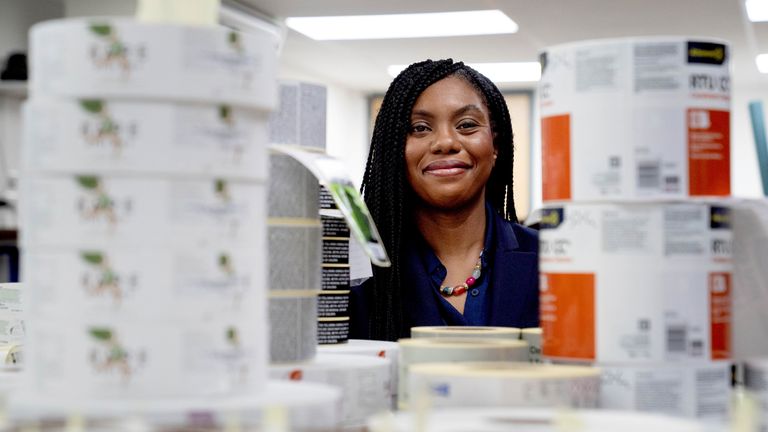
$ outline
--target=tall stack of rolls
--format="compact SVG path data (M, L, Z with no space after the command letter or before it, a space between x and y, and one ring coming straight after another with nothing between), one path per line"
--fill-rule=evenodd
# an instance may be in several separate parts
M702 38L652 37L578 42L552 47L541 54L542 78L539 86L542 140L544 207L540 235L540 295L543 357L553 361L597 364L602 371L601 403L603 407L663 412L677 415L722 420L727 416L730 386L732 261L731 211L725 199L730 193L730 99L729 46L721 41Z

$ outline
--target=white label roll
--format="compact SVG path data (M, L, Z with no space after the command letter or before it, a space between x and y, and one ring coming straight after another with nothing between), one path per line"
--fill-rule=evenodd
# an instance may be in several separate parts
M223 105L208 104L204 105L164 103L108 99L52 100L37 99L26 103L24 110L25 143L23 147L22 166L26 172L80 173L85 172L100 174L135 173L224 176L252 180L266 180L268 171L266 113Z
M409 402L409 366L420 363L449 362L515 361L527 361L528 357L527 343L519 340L491 339L477 339L425 338L423 339L402 339L398 341L400 348L399 366L400 370L398 376L399 384L398 395L399 399L398 404L401 409L406 408Z
M413 396L425 390L431 396L430 401L437 407L489 407L493 406L516 407L552 407L597 408L600 394L600 371L596 368L580 366L548 365L533 365L525 363L499 362L471 363L429 363L411 366L409 372L410 392Z
M140 23L130 19L89 18L56 20L34 25L30 33L31 59L31 94L35 97L42 95L82 98L95 97L125 97L218 103L227 103L268 110L276 105L276 74L278 37L274 33L254 28L242 33L219 27L199 27Z
M285 363L305 361L311 360L315 356L318 341L317 332L317 291L271 291L269 301L270 345L270 363Z
M22 243L26 246L58 246L100 248L108 246L133 247L161 246L166 247L212 246L224 243L236 247L261 249L265 247L266 215L266 188L263 184L247 182L234 182L223 179L177 180L157 178L153 179L82 175L72 176L37 178L29 177L22 179L20 190L20 219L23 230Z
M342 388L342 400L343 422L344 427L362 426L368 417L380 411L389 409L391 399L389 395L390 389L390 362L385 359L365 356L321 354L309 363L292 365L272 365L269 369L270 378L276 379L324 383Z
M602 374L600 407L608 409L640 411L719 421L725 421L728 417L731 400L731 383L730 362L697 362L667 363L647 365L623 365L599 364Z
M495 327L473 326L422 326L420 327L411 327L411 338L441 338L445 337L452 338L487 339L506 339L515 340L520 339L520 329L512 327Z
M724 207L700 203L674 204L572 204L544 209L540 235L540 302L543 337L542 353L545 357L606 362L634 362L639 363L730 358L731 282L731 245L730 210Z
M525 328L521 330L521 339L527 342L529 347L529 361L532 363L541 363L541 350L542 328Z
M596 40L572 43L551 47L541 54L542 76L539 85L542 139L543 201L563 200L585 201L678 199L701 196L726 196L730 194L730 49L723 41L677 37L657 37Z
M768 431L768 359L764 358L755 358L744 361L744 385L748 392L756 398L759 404L760 412L759 416L760 420L760 432Z

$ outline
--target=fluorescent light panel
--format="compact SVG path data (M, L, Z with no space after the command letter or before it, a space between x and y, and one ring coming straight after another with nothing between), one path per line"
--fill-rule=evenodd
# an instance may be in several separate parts
M759 72L764 73L768 73L768 54L760 54L756 56L756 62Z
M517 33L518 25L500 10L481 10L475 11L411 14L340 16L312 17L292 17L286 19L286 26L316 40L392 39L499 34Z
M539 80L541 76L540 64L537 62L505 62L500 63L483 63L467 64L471 67L484 75L492 81L497 82L534 82ZM395 77L408 66L406 65L392 65L388 67L388 72L390 76Z
M768 21L768 0L745 0L746 11L750 21L755 22L759 22Z

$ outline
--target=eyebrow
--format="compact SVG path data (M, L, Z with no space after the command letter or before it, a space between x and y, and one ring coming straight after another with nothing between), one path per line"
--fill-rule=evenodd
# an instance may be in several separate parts
M482 113L482 109L478 106L474 104L468 104L455 111L452 115L455 116L459 116L464 114L468 112L472 112L476 111ZM412 113L412 117L417 116L429 118L433 118L434 114L426 110L414 110Z

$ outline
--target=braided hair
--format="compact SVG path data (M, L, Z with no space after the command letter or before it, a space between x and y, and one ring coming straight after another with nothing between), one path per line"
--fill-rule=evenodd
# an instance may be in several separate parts
M509 113L503 95L489 79L461 62L446 59L436 61L428 60L412 64L395 78L386 93L375 123L361 190L390 257L391 266L387 268L374 267L373 273L369 331L372 339L391 340L408 336L410 329L406 328L403 313L402 294L406 287L400 259L404 251L404 237L408 234L404 228L409 226L415 199L406 175L405 146L411 120L411 111L417 99L426 88L438 81L449 76L458 76L474 87L488 108L498 157L486 186L486 198L494 209L506 220L517 221L512 193L513 137Z

